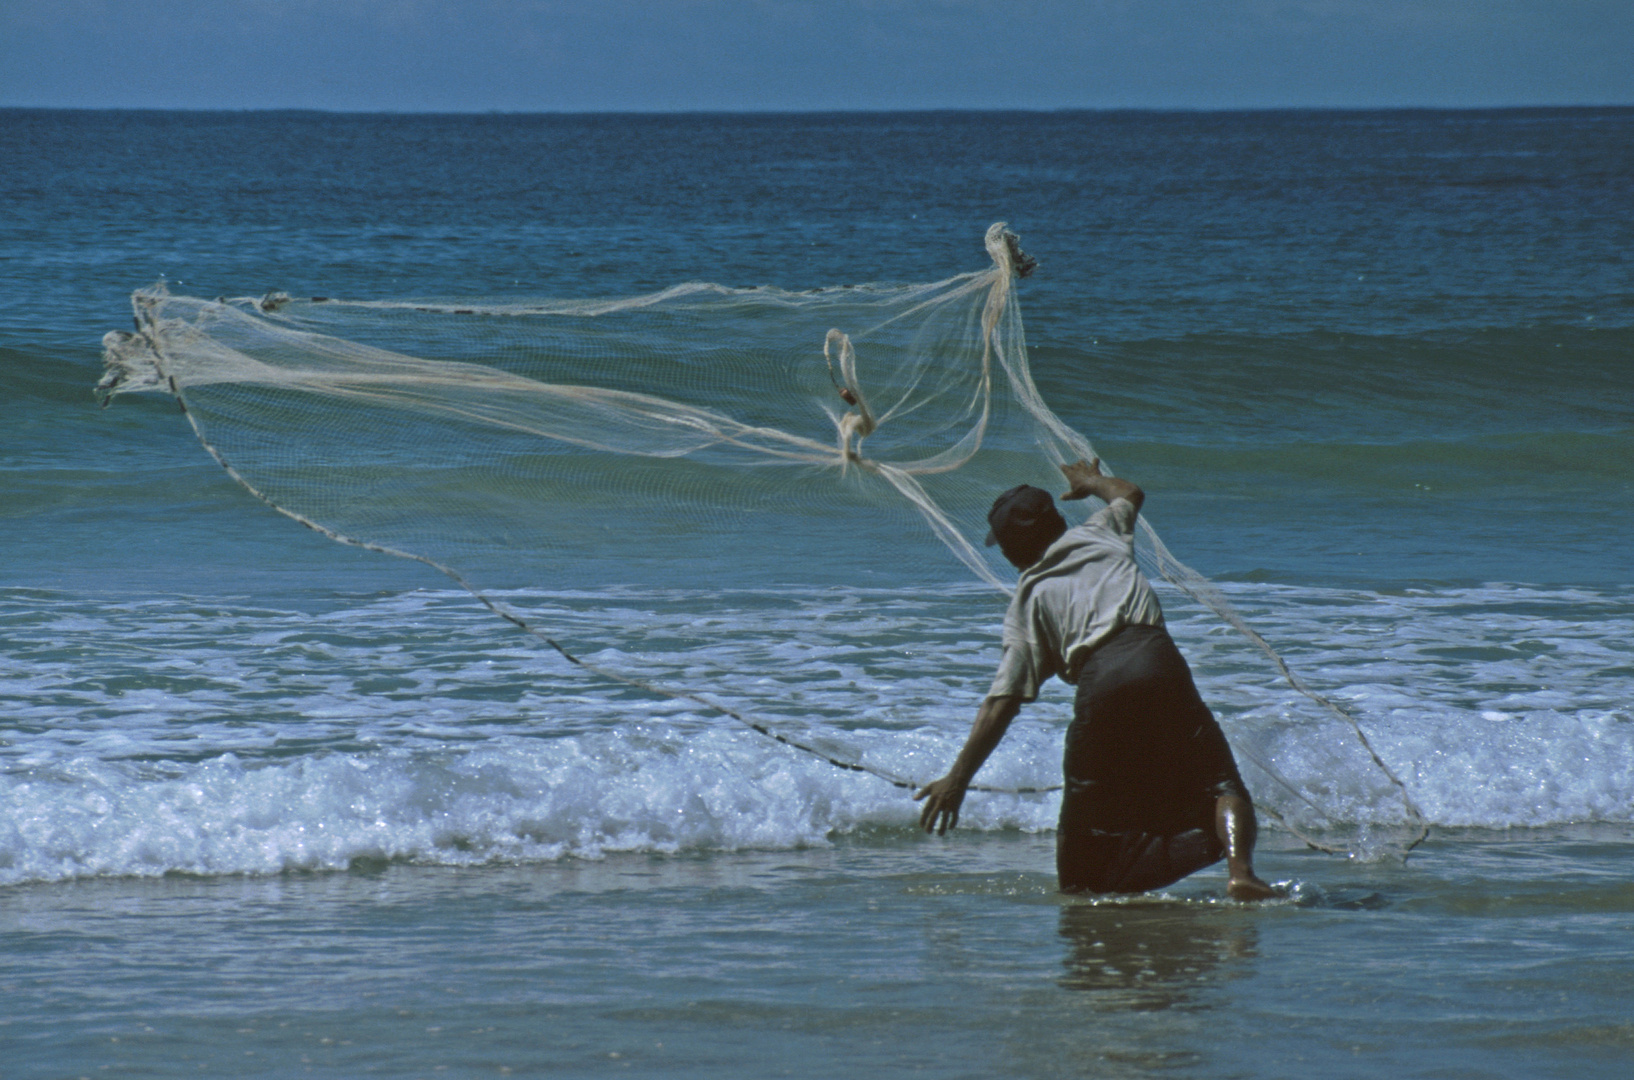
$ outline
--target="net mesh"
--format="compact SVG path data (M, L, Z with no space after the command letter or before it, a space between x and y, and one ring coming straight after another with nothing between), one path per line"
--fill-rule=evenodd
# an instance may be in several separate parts
M693 582L707 588L756 579L858 584L899 578L904 569L959 564L978 579L1008 592L1015 574L983 540L993 494L1022 482L1058 491L1061 464L1095 456L1092 445L1048 409L1030 375L1014 281L1033 267L1001 222L985 235L991 267L933 283L792 291L687 284L654 294L611 300L474 301L358 301L284 296L208 300L172 295L162 285L133 294L137 330L106 335L102 397L151 390L175 395L205 448L256 498L334 539L429 563L566 657L615 679L714 708L794 747L907 787L930 777L904 777L780 729L682 679L656 685L633 665L586 664L573 647L500 593L514 587ZM1146 568L1209 607L1258 647L1290 685L1322 710L1303 738L1322 753L1291 758L1243 721L1227 727L1267 813L1324 850L1408 849L1424 836L1423 816L1350 714L1303 683L1207 581L1174 558L1143 518L1136 550Z

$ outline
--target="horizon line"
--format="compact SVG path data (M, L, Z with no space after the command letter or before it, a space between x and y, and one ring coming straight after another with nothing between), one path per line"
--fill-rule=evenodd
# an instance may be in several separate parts
M267 114L298 114L339 116L514 117L738 117L988 114L1002 115L1121 114L1311 113L1452 112L1538 112L1634 109L1634 101L1554 104L1527 103L1466 105L1410 104L1376 105L1240 105L972 106L793 108L564 109L459 108L455 109L386 109L303 106L233 106L29 105L0 103L0 112Z

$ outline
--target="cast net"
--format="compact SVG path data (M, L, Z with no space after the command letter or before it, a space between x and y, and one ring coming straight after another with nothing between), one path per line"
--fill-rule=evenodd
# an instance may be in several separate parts
M162 285L135 293L136 330L106 336L103 397L151 390L176 396L204 446L256 498L335 540L425 562L453 578L494 611L600 675L717 710L795 748L908 788L933 777L901 775L847 753L841 740L807 738L684 676L654 680L639 661L587 663L578 654L595 641L568 640L511 598L515 589L649 581L721 586L756 577L862 584L903 567L946 563L1007 592L1015 574L983 540L993 495L1020 482L1060 491L1060 466L1096 452L1046 406L1030 374L1014 281L1033 267L1002 223L985 235L991 267L924 285L868 285L797 292L687 284L653 294L613 300L384 302L284 296L207 300L171 295ZM1423 819L1347 711L1304 685L1208 582L1174 559L1144 520L1136 550L1149 571L1183 590L1251 639L1294 688L1321 707L1296 762L1244 721L1227 727L1261 807L1311 843L1330 850L1358 847L1357 828L1401 851L1423 837Z

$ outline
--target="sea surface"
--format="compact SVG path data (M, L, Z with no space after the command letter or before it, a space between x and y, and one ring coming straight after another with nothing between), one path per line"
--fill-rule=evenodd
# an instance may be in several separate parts
M0 111L0 1033L0 1080L89 1076L1627 1077L1634 1065L1634 109L1490 111L568 116ZM134 393L97 408L102 334L130 326L130 292L157 282L190 295L618 297L695 281L791 289L936 280L986 267L983 230L1003 219L1041 265L1018 289L1034 374L1049 405L1149 494L1145 513L1177 556L1207 576L1315 689L1348 707L1433 828L1405 860L1386 842L1350 858L1321 853L1267 821L1257 867L1284 895L1258 907L1226 901L1218 867L1151 896L1091 901L1054 892L1054 795L971 795L956 833L926 838L904 791L784 746L699 706L586 675L425 566L335 544L255 502L204 453L172 398ZM844 758L928 781L952 761L993 671L1004 598L949 559L836 580L817 572L834 554L783 534L777 573L597 573L522 583L502 599L539 613L587 660L662 667ZM1207 610L1165 587L1170 627L1229 734L1274 731L1279 762L1306 760L1312 785L1336 732ZM1024 713L980 779L1004 787L1054 784L1071 696L1058 684Z

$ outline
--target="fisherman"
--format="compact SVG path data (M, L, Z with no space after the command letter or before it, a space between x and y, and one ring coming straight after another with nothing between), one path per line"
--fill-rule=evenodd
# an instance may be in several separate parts
M1227 895L1239 900L1261 900L1276 894L1252 869L1252 855L1257 829L1254 808L1221 729L1196 689L1188 666L1165 629L1161 607L1133 557L1133 530L1145 495L1135 483L1102 474L1099 459L1061 466L1072 488L1061 498L1075 501L1093 495L1108 505L1070 530L1048 492L1024 484L999 495L988 515L988 539L1022 572L1005 618L1002 657L996 677L951 772L920 790L922 828L942 835L956 825L965 792L1023 704L1036 698L1041 684L1053 674L1077 686L1074 717L1065 739L1063 800L1057 835L1057 871L1064 892L1129 893L1161 888L1226 857L1229 875Z

